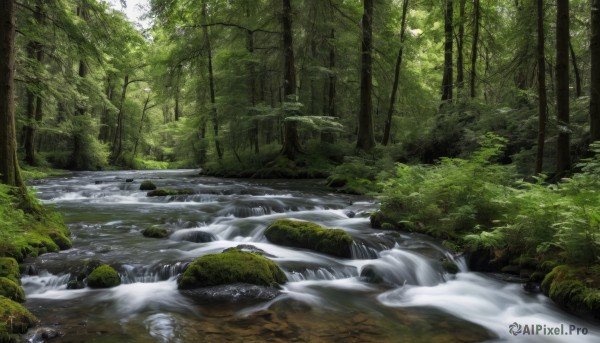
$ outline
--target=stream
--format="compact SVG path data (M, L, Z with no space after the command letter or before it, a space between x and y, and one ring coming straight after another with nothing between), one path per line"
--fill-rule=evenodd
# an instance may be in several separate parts
M439 342L600 342L600 327L563 311L542 294L527 293L519 282L507 282L503 276L469 272L464 261L449 254L437 241L422 235L371 230L367 214L378 206L372 199L334 193L323 186L323 180L254 180L199 177L196 170L169 170L165 171L123 171L83 172L35 181L33 185L42 201L56 207L63 215L71 231L72 249L28 259L21 281L27 297L26 307L41 320L41 327L61 332L60 342ZM245 299L235 287L219 289L213 299L189 297L177 291L177 278L187 264L198 257L241 245L249 249L260 249L283 269L288 279L279 296L271 300ZM314 222L327 227L341 228L354 237L353 259L343 259L305 250L270 244L262 234L266 227L280 217ZM67 283L77 266L90 259L98 259L115 267L121 276L122 285L109 289L67 289ZM142 180L151 180L160 188L191 188L198 194L149 198L139 187ZM140 231L151 226L163 227L173 232L168 239L145 238ZM454 260L461 270L456 276L444 272L440 262L445 259ZM29 342L45 342L41 330L26 335ZM544 335L544 329L562 328L561 335ZM541 328L537 335L525 334L532 325Z

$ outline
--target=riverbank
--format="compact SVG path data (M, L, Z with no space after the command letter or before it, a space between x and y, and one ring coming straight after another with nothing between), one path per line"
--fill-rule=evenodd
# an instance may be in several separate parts
M28 213L19 208L19 201L11 193L11 188L0 184L0 339L1 343L17 341L19 334L23 334L31 327L37 325L37 319L19 303L25 302L20 280L20 273L18 263L23 261L26 257L35 257L42 254L70 248L69 232L64 224L61 216L51 208L43 207L34 199L29 199L35 204L35 213Z
M541 290L560 306L581 315L600 318L600 199L597 195L600 191L600 168L599 147L595 145L596 156L578 165L579 172L556 184L547 184L540 178L528 182L520 181L512 167L494 164L502 149L502 142L495 137L491 137L470 159L442 159L440 163L430 166L418 166L398 165L393 176L382 181L384 196L380 210L371 216L372 227L423 233L443 241L444 246L457 253L470 255L470 269L478 271L511 273L523 279L530 290Z

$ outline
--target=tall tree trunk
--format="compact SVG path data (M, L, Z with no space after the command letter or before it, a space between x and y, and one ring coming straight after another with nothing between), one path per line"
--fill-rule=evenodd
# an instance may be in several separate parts
M175 117L175 121L179 121L181 115L180 102L180 84L181 70L181 66L180 64L177 68L176 84L175 97L175 108L174 113Z
M99 140L105 143L110 141L111 130L110 129L110 124L109 111L107 106L104 106L102 113L100 130L99 135ZM113 86L112 77L109 73L108 77L107 75L105 94L108 101L112 104L114 93Z
M545 59L545 53L544 44L545 40L544 33L544 0L537 0L537 57L538 61L537 65L538 69L538 122L537 147L535 169L535 174L539 174L542 172L545 140L545 134L547 118L547 103L546 82Z
M135 141L134 146L132 157L132 160L136 158L138 145L141 137L145 118L146 116L147 111L154 106L147 106L149 105L150 97L150 93L148 93L147 97L144 103L137 136Z
M251 119L251 126L249 134L250 143L254 148L255 155L260 152L259 129L259 121L254 116L256 112L255 107L257 103L257 98L259 97L257 94L257 77L256 66L254 60L254 31L247 29L246 32L246 49L250 57L250 59L247 65L249 75L248 80L248 95L249 103L252 108L249 112ZM247 4L246 11L246 19L251 21L251 4Z
M73 148L72 153L69 164L71 169L79 170L84 169L86 164L85 156L81 156L85 150L83 145L85 144L83 138L84 133L78 130L73 131ZM81 80L83 80L87 77L88 69L84 59L79 60L79 69L78 74ZM85 3L82 3L77 9L77 15L83 19L81 20L87 21L88 16L87 9L84 7ZM82 116L86 114L87 110L87 104L83 105L79 105L77 109L77 115Z
M364 151L371 151L375 146L372 112L372 31L373 9L373 0L363 0L364 9L362 21L361 67L360 100L360 109L358 115L358 123L357 142L356 149Z
M282 0L282 17L283 39L284 69L284 85L283 89L284 93L284 97L283 101L295 101L296 93L296 75L293 45L292 24L292 10L290 0ZM284 126L283 145L281 153L290 160L295 160L297 154L302 151L298 135L296 122L292 120L284 120Z
M480 5L479 0L474 0L474 29L472 45L471 56L471 67L470 84L471 98L476 98L476 65L478 53L479 30L480 22Z
M37 132L37 127L40 123L43 117L43 98L39 95L34 95L31 91L27 91L27 107L28 123L25 128L25 137L24 141L25 155L25 161L30 165L36 165L35 151L36 152L35 144ZM43 65L44 54L43 45L38 41L33 41L28 44L27 52L30 59L35 59L39 65ZM43 26L44 14L42 10L42 5L41 0L37 1L34 12L34 17L36 25ZM35 110L33 104L34 100L36 103Z
M580 72L577 63L576 55L571 42L571 39L569 39L569 47L571 59L571 61L573 68L575 79L576 98L580 98L582 94L582 90Z
M336 87L337 77L335 69L336 65L336 46L334 41L336 36L335 28L331 28L329 39L329 51L328 60L329 76L327 84L327 102L325 103L326 115L332 117L336 117L336 104L335 100L336 96ZM321 131L321 141L327 143L334 143L335 139L333 132L329 131ZM332 10L331 18L333 22L333 8Z
M408 4L408 0L404 0L402 14L401 25L400 42L401 44L398 53L396 61L394 78L388 111L384 129L384 133L382 141L382 145L387 146L388 142L389 143L391 127L393 116L397 93L399 81L400 71L402 60L405 37L406 19L407 10Z
M459 27L457 41L457 75L456 79L457 87L457 98L461 99L464 86L464 42L465 20L465 12L466 0L460 0L459 5Z
M556 42L556 96L558 135L557 144L556 172L558 178L563 177L571 167L570 148L569 119L569 49L568 45L569 39L569 0L557 0Z
M591 59L590 92L590 124L591 140L596 141L600 140L600 0L592 0L591 13L591 32L590 45Z
M25 188L20 171L17 154L15 120L14 84L15 56L15 18L16 2L13 0L0 1L0 179L2 183L20 188L23 195L25 195Z
M123 109L126 98L127 88L130 83L129 79L129 75L125 75L121 94L120 101L119 109L117 117L117 125L114 136L113 140L112 163L117 164L121 158L122 150L123 131L124 119L124 109Z
M210 100L211 106L210 111L211 117L213 124L213 129L215 149L217 153L218 158L222 160L223 153L220 145L219 134L219 128L218 115L216 106L215 89L212 55L211 45L208 28L206 25L203 25L203 30L205 42L205 46L207 55L208 71L209 80ZM203 9L202 14L204 23L206 24L207 20L207 5L206 0L203 4Z
M442 84L442 96L441 98L442 102L449 102L452 100L453 92L453 25L453 0L446 0L445 23L444 28L445 32L444 57L444 70Z

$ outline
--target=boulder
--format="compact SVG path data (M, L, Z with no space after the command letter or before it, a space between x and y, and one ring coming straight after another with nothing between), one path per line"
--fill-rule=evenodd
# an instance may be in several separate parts
M14 258L6 257L0 257L0 277L5 277L18 284L20 284L20 275L19 266L17 262Z
M195 194L194 190L190 189L157 189L147 193L148 198L149 197L168 196L185 195L191 195Z
M286 219L280 219L271 224L265 231L266 238L273 243L283 245L313 250L319 252L345 258L351 258L351 247L353 240L351 236L343 230L339 229L329 229L310 222L299 221Z
M178 289L190 289L222 285L241 283L251 284L260 286L275 287L285 282L287 279L282 270L272 261L258 254L242 251L237 249L233 249L217 254L211 254L200 257L190 264L178 280Z
M17 302L21 303L25 301L25 295L23 291L19 285L13 281L5 277L0 277L0 296L3 296Z
M5 297L0 296L0 338L10 337L10 335L17 334L23 334L30 328L35 326L38 322L37 318L33 315L23 306Z
M88 275L87 280L87 285L91 288L111 288L120 285L121 282L120 277L116 270L108 265L103 264L96 268Z
M138 188L142 191L150 191L155 190L157 189L156 185L152 182L148 180L144 180L140 185L140 188Z
M169 236L170 232L166 229L161 227L153 226L147 228L143 230L142 231L143 236L151 238L165 238Z
M205 303L211 302L220 304L225 303L237 303L260 302L272 300L281 294L281 291L275 288L242 283L231 284L181 290L181 293L188 296Z

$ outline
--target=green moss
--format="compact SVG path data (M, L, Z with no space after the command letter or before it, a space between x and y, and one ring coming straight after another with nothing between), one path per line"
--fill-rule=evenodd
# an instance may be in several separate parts
M58 232L50 233L50 237L54 243L58 246L60 250L64 250L69 249L72 247L72 243L70 239L68 238L63 234Z
M0 296L0 339L5 339L9 337L13 334L23 334L30 328L38 324L37 318L31 314L28 310L21 305L5 297Z
M455 274L459 272L460 271L457 265L453 262L449 260L446 259L442 261L441 265L443 269L447 272L451 274Z
M151 238L163 238L168 237L170 233L167 229L153 226L154 227L150 227L143 230L142 231L143 236Z
M4 257L0 257L0 277L4 277L18 284L20 283L20 275L19 266L17 262L14 258Z
M580 312L590 313L600 319L600 276L594 268L576 267L565 265L561 265L556 267L549 273L545 277L541 285L543 291L555 302L572 310Z
M167 196L186 195L190 195L195 194L194 190L190 189L158 189L148 192L147 195L148 197Z
M187 289L237 283L247 283L262 286L267 286L274 287L285 282L286 277L282 270L272 261L258 254L242 251L237 249L233 249L217 254L206 255L197 259L187 268L178 281L179 289Z
M121 283L119 275L115 269L107 265L101 265L93 270L93 271L87 278L87 283L89 287L94 288L109 288L117 286Z
M0 277L0 296L3 296L17 302L25 302L25 295L23 291L19 285L12 280L5 277Z
M155 190L157 189L156 185L152 182L148 180L146 180L142 182L139 189L142 191L150 191Z
M278 244L295 247L309 249L324 253L347 258L351 257L351 247L353 240L351 236L341 229L327 229L313 223L286 219L280 219L271 224L265 231L265 235L269 241Z

